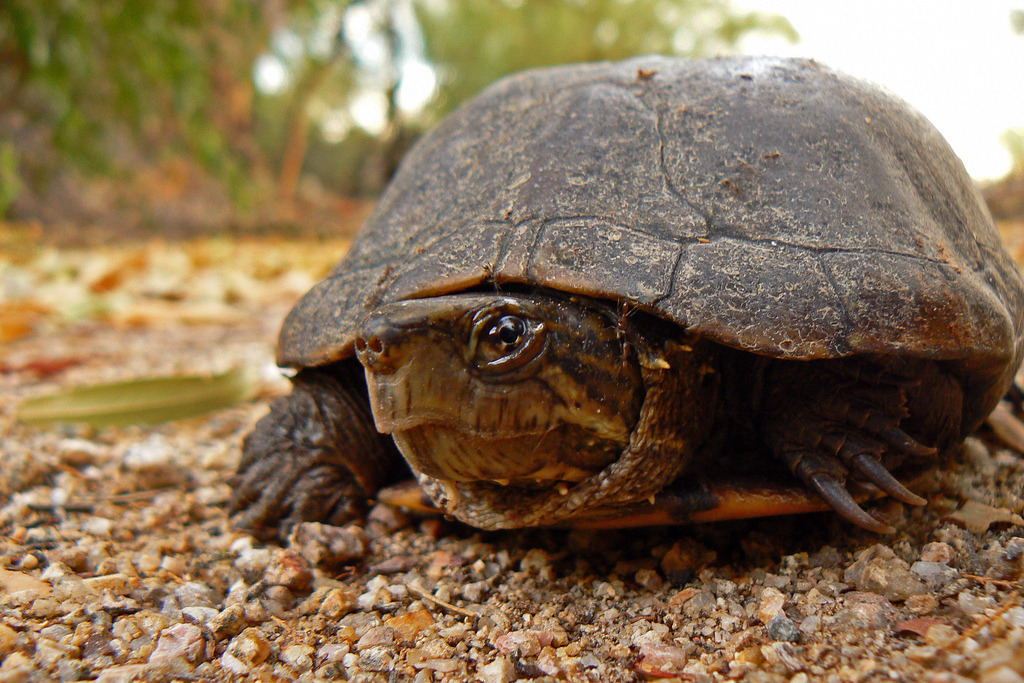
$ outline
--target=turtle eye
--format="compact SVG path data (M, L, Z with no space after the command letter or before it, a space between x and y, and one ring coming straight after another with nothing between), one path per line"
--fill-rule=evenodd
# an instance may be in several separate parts
M544 345L544 323L515 315L498 313L478 319L475 323L470 346L475 365L490 372L503 373L519 369L538 356Z
M512 351L521 340L527 330L526 324L522 319L515 316L507 315L499 319L487 332L487 341L499 349L506 352Z

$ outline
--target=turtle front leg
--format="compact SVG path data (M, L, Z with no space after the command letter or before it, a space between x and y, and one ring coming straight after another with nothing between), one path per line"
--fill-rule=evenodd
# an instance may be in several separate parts
M292 393L273 402L270 413L261 419L244 441L242 457L237 473L230 482L234 489L230 507L237 526L264 538L286 539L295 524L304 521L317 521L337 525L361 515L368 499L382 486L411 475L390 438L380 435L374 427L361 366L353 360L325 367L304 370L294 377Z
M766 369L761 426L766 445L812 490L822 497L838 514L856 525L883 534L894 530L863 511L847 488L849 478L867 482L896 499L911 505L924 505L927 501L907 489L889 472L906 464L927 462L939 453L934 444L944 443L959 424L960 393L953 382L948 382L949 392L937 392L925 401L918 394L919 372L937 372L935 367L914 364L891 367L861 359L829 361L779 361Z

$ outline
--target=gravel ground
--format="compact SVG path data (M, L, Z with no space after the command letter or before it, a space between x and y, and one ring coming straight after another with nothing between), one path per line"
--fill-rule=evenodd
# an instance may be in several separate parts
M291 300L319 272L294 273L289 266L211 281L208 270L239 268L237 254L209 263L189 252L174 287L153 288L155 265L139 265L108 289L110 265L131 261L119 251L91 270L72 254L49 257L73 266L40 274L39 255L0 264L0 330L14 310L28 311L29 323L0 346L0 568L0 680L233 680L487 681L542 680L961 681L1024 683L1024 500L1024 459L985 433L970 439L955 461L921 484L930 505L914 510L888 500L874 508L899 530L889 538L854 529L825 514L623 532L528 531L483 533L440 519L416 519L378 505L363 524L340 528L303 524L285 547L263 544L232 528L225 507L241 438L285 385L267 376L255 401L206 416L157 426L104 429L29 427L14 419L21 398L99 381L270 364L274 333ZM71 315L63 307L85 290L101 298L102 314ZM150 260L166 270L165 251Z

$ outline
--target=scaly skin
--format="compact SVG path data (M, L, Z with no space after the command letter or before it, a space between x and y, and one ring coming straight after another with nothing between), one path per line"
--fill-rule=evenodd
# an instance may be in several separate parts
M443 511L480 528L586 524L617 517L615 524L683 522L698 512L705 520L747 514L737 510L701 510L701 500L672 482L720 482L731 474L788 470L850 522L882 533L890 529L864 512L846 489L867 483L909 504L924 504L888 472L919 468L962 437L960 385L939 363L924 360L862 357L808 361L775 361L687 337L677 328L577 297L466 294L384 306L365 324L357 348L366 379L352 360L298 374L293 395L278 401L246 441L233 504L243 526L284 537L297 520L340 522L356 515L380 487L411 475L389 436L375 433L370 406L381 430L391 432L425 491ZM774 501L770 495L750 508L766 514L811 508ZM718 495L716 506L738 505L739 498Z

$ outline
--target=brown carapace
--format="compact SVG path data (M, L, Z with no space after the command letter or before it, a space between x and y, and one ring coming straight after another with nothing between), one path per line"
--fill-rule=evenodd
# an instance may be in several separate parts
M413 147L344 261L294 307L281 332L279 362L298 369L292 394L277 401L246 441L233 499L238 523L263 534L282 534L300 520L340 522L359 514L368 498L416 502L398 482L415 478L433 505L467 523L489 529L538 525L617 526L687 522L832 508L855 524L881 532L889 528L860 508L865 499L884 494L915 506L925 501L902 484L960 443L1003 397L1021 360L1024 285L961 163L926 119L892 94L809 61L757 58L689 60L649 57L628 61L537 70L504 79L461 107Z

